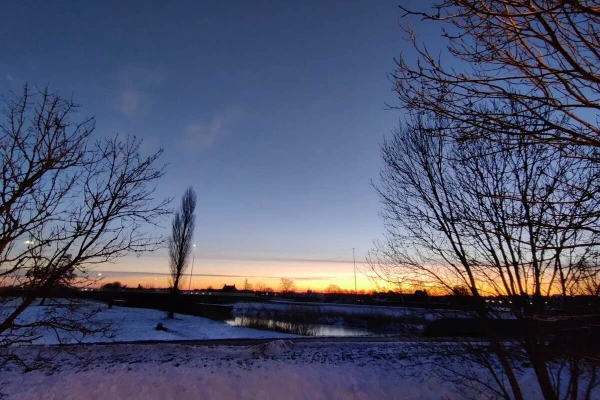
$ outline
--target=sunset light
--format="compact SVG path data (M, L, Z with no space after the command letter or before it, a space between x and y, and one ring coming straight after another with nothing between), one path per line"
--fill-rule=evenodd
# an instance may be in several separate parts
M600 0L393 0L307 1L0 0L0 399L77 399L354 400L421 399L600 400Z

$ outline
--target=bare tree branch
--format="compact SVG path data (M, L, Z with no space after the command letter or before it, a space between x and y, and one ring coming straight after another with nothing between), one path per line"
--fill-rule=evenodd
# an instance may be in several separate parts
M0 168L2 176L0 183L0 276L2 311L0 318L0 348L7 349L14 343L31 342L42 332L54 331L61 340L69 336L74 340L81 340L84 336L108 331L106 326L92 320L99 311L88 304L70 301L66 304L52 301L45 305L45 316L28 321L22 319L23 314L39 297L44 298L56 288L83 287L94 282L89 270L98 264L113 261L127 254L154 250L163 244L164 240L147 227L156 226L168 212L168 200L155 199L156 182L164 175L164 167L156 166L161 151L146 157L140 155L140 141L135 138L91 140L95 122L94 118L80 118L77 104L45 89L37 91L25 86L22 94L10 96L5 100L0 128ZM11 291L20 295L5 295Z

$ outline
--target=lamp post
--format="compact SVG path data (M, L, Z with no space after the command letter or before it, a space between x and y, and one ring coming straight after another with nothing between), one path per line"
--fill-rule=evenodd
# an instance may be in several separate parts
M353 256L354 270L354 274L355 292L355 297L357 294L357 288L356 273L356 269L355 252L355 248L353 248Z
M191 286L193 274L193 271L195 258L196 244L193 244L193 255L192 266L190 275L190 279L188 291L192 290L191 289Z

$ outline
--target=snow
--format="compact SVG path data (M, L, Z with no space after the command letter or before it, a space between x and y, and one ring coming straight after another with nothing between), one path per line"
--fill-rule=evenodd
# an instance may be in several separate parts
M232 326L224 322L216 321L205 318L180 314L176 314L174 319L167 318L164 311L148 309L126 308L114 307L104 311L103 317L120 325L115 340L120 341L152 340L221 339L254 338L282 338L295 337L295 335L264 331L241 327ZM158 331L154 329L159 322L168 329L168 332Z
M296 337L295 335L266 331L257 330L243 327L232 326L226 323L195 316L176 314L174 319L166 318L166 312L150 309L131 308L114 306L110 309L105 304L88 302L88 307L100 307L100 312L93 318L98 324L111 323L116 329L114 337L108 337L98 334L81 337L69 332L57 332L52 330L38 331L35 336L38 337L31 343L39 344L75 343L80 342L86 343L124 341L133 341L156 340L160 341L252 338L285 338ZM46 306L31 306L23 312L17 321L21 324L41 319L46 310ZM160 331L155 329L158 323L162 323L168 331Z
M464 399L463 394L453 385L425 374L412 376L405 368L408 362L401 357L404 345L396 343L292 343L281 340L262 345L247 347L216 347L161 344L149 345L97 345L79 346L55 359L52 365L43 370L22 374L15 370L3 371L0 375L0 391L12 399L154 399L200 398L229 400L258 399L437 399Z
M456 385L457 375L439 366L446 364L461 372L466 368L476 375L486 375L486 370L475 364L466 364L455 356L445 356L438 346L452 346L452 343L374 341L373 337L360 342L341 339L336 342L316 338L306 342L293 342L290 335L231 326L225 323L192 316L178 315L172 320L166 318L166 313L154 310L103 306L98 320L120 324L115 338L87 337L86 341L118 341L253 338L280 338L252 346L230 346L206 344L138 343L116 343L76 344L55 356L54 335L43 335L34 344L12 348L25 361L39 355L54 356L49 364L27 373L18 365L7 365L0 369L0 395L10 399L158 399L200 398L230 400L259 399L413 399L417 400L436 399L458 400L470 398L488 398L471 388ZM516 371L525 398L541 398L534 372L524 364ZM44 307L34 306L25 312L22 319L31 320L45 311ZM169 332L155 331L155 326L160 321ZM591 398L600 398L600 391L597 387Z
M23 400L32 399L191 399L195 398L229 400L260 399L334 399L355 400L362 399L453 400L490 398L465 386L454 384L456 378L438 367L441 355L425 357L419 355L423 347L440 345L429 343L372 342L292 342L288 340L276 340L255 346L224 346L169 344L112 344L78 345L70 347L68 353L62 353L41 369L25 373L15 366L0 368L0 393L11 399ZM534 374L530 367L517 371L524 398L531 399L541 398ZM35 352L23 347L21 356L31 357L38 352L51 351L51 346L36 346ZM600 392L596 389L591 398L599 398ZM485 374L481 366L470 366Z

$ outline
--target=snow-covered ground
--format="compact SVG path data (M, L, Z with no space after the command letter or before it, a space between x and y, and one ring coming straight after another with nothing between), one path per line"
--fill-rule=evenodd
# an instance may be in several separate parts
M165 344L145 345L92 345L72 347L69 354L63 353L44 369L23 374L15 368L0 372L0 391L12 399L193 399L197 398L227 400L259 399L263 400L276 399L435 399L462 400L474 394L463 387L457 387L431 366L417 368L409 349L411 344L393 343L294 343L281 340L251 347L214 347ZM540 393L536 391L532 372L526 369L520 376L526 399L540 398ZM486 398L475 394L474 398Z
M174 319L168 319L164 311L146 309L113 307L104 311L104 318L114 322L118 327L115 341L156 340L215 339L258 338L287 338L297 336L280 333L233 326L226 323L195 316L176 314ZM169 331L158 331L154 328L161 322Z
M89 307L99 307L100 311L94 318L99 324L109 323L115 327L115 337L107 337L103 335L89 335L82 338L72 333L49 330L42 330L35 333L36 338L33 344L74 343L81 341L86 343L120 341L161 340L161 341L174 340L230 339L245 338L283 338L296 337L294 335L258 330L242 327L232 326L226 323L189 315L176 314L174 319L167 319L166 312L150 309L131 308L115 306L109 309L105 304L89 302ZM25 323L42 319L46 310L46 306L31 306L23 312L19 318L18 323ZM155 330L158 323L162 323L167 331Z
M170 399L196 398L232 400L255 399L436 399L456 400L470 398L490 398L462 384L456 384L460 376L486 378L486 370L461 357L461 350L447 352L455 343L411 342L335 342L327 341L293 342L283 339L252 346L185 345L160 343L152 344L81 344L68 347L68 352L57 353L57 346L45 346L55 342L55 336L43 335L32 345L10 348L28 363L40 356L53 356L52 361L40 368L24 374L22 365L9 364L0 369L0 396L12 399ZM288 338L292 335L243 328L192 316L177 315L175 320L166 319L164 312L154 310L114 307L110 309L102 304L86 304L102 308L97 318L117 324L119 328L115 338L87 337L87 342L158 340L249 338ZM516 370L525 399L541 398L533 370L524 361ZM22 321L33 320L44 313L45 307L33 306L22 315ZM167 332L154 330L159 321L167 328ZM596 389L591 398L600 398L600 390ZM450 365L454 373L441 367Z

